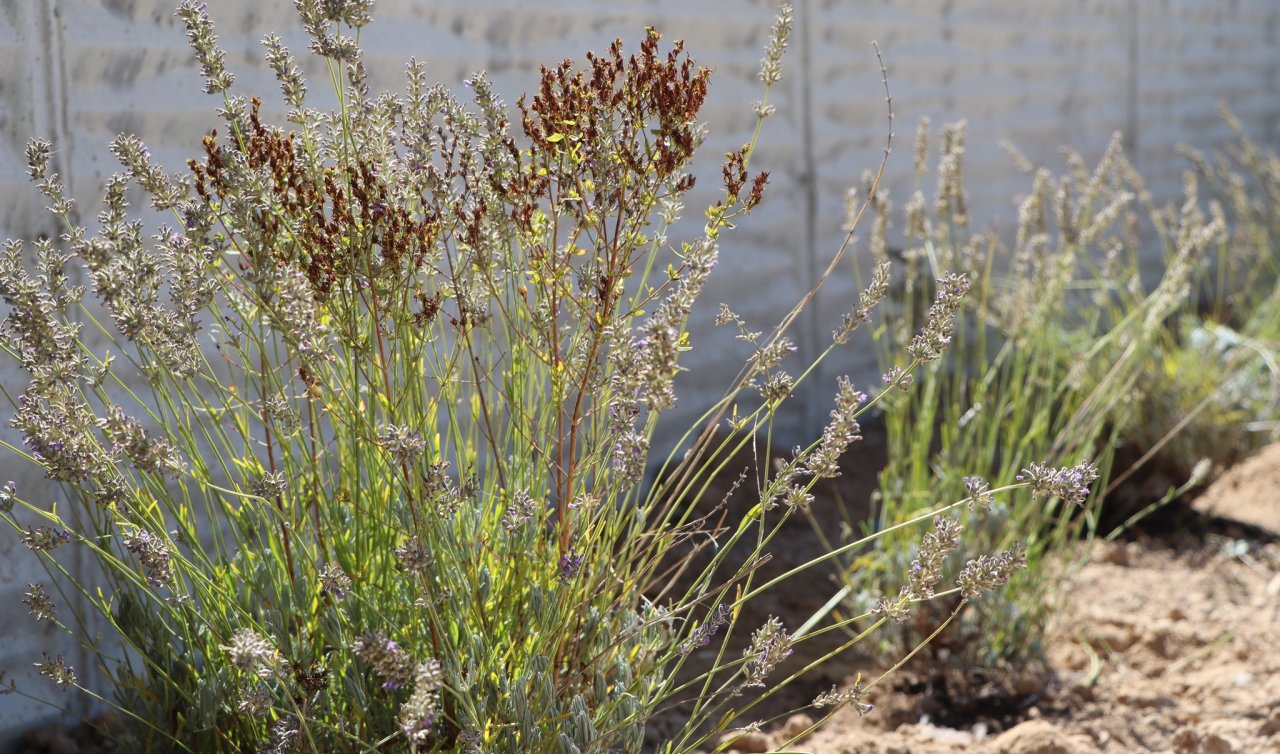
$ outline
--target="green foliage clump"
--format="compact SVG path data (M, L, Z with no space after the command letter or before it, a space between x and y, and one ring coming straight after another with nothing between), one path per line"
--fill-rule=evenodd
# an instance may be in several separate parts
M1208 262L1192 291L1190 304L1178 311L1148 371L1138 411L1142 419L1134 423L1126 439L1145 455L1146 463L1174 479L1188 475L1197 463L1206 462L1216 469L1224 469L1269 442L1280 440L1280 307L1280 155L1263 150L1247 136L1231 111L1222 112L1236 138L1212 158L1184 149L1194 169L1188 177L1204 184L1207 194L1222 204L1231 236Z
M878 504L867 531L887 531L943 500L981 493L991 484L1034 478L1037 462L1060 466L1089 462L1100 470L1090 483L1099 491L1110 481L1115 449L1144 425L1143 400L1154 389L1148 372L1168 344L1168 322L1184 308L1210 252L1228 243L1222 207L1210 203L1207 213L1192 181L1179 208L1155 208L1139 176L1124 157L1117 137L1092 171L1078 155L1068 153L1068 170L1060 177L1019 160L1034 179L1018 208L1019 221L1011 248L995 236L971 231L962 177L965 142L962 123L944 130L933 207L924 199L929 125L924 123L916 142L916 188L905 207L904 275L889 297L896 310L895 326L877 330L886 384L899 388L884 400L889 464L881 474ZM1097 529L1100 496L1080 511L1060 494L1051 505L1033 505L1028 492L1019 490L968 524L968 538L978 551L998 551L1023 541L1029 568L1013 576L1009 588L977 602L932 643L930 673L941 676L982 668L987 679L1018 677L1042 659L1044 627L1054 612L1068 543ZM913 325L941 293L918 284L917 270L969 276L974 290L957 313L953 337L942 357L922 365ZM897 535L880 538L874 547L855 551L845 560L846 588L857 607L900 579L911 544ZM884 643L891 647L910 647L951 620L958 597L926 606ZM1156 243L1167 251L1162 275L1150 291L1142 283L1139 255ZM887 258L885 235L891 209L883 197L873 203L872 253Z

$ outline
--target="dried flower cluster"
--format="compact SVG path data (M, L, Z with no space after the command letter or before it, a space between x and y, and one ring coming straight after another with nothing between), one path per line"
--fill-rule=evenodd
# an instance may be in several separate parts
M229 656L233 665L239 669L253 673L263 678L270 678L281 665L282 659L277 649L264 636L252 629L245 628L235 631L228 644L221 647Z
M933 520L934 528L924 536L908 569L905 583L895 598L881 597L872 611L894 622L903 623L910 615L911 602L931 599L935 593L935 586L943 577L943 569L948 556L958 548L963 527L956 520L942 516L935 516Z
M990 491L990 486L983 478L976 476L965 476L962 481L969 494L967 504L970 510L990 508L993 501L993 496Z
M126 549L138 559L146 574L147 580L154 588L171 583L174 575L169 544L167 540L144 530L138 530L124 537L123 543Z
M1038 497L1055 497L1072 504L1083 506L1088 496L1092 484L1100 475L1093 463L1085 462L1075 466L1056 468L1051 468L1042 464L1032 463L1019 474L1015 479L1028 483L1034 495Z
M426 441L419 432L395 425L386 427L381 431L379 439L385 450L390 454L397 464L409 466L415 464L426 448Z
M845 690L835 686L830 690L821 694L813 700L813 704L816 708L839 707L846 705L853 705L860 717L873 711L873 705L861 701L864 695L865 691L860 682L856 681Z
M936 360L950 342L955 328L956 317L970 288L968 277L950 272L947 276L937 281L938 288L934 302L928 312L925 323L908 348L908 354L919 363L923 364Z
M46 678L59 689L64 691L77 685L77 677L72 667L66 664L64 656L59 655L52 659L45 653L43 663L33 663L40 675Z
M503 526L510 533L518 530L540 513L542 506L525 490L518 490L513 496L503 516Z
M37 622L45 620L56 621L56 607L47 593L44 586L39 584L28 584L28 590L25 594L22 602L28 609Z
M409 697L401 707L400 718L401 729L411 743L421 743L429 740L433 726L440 711L439 692L443 684L443 676L440 663L433 659L416 667L413 681L414 687Z
M67 544L71 539L71 531L45 526L29 527L24 531L22 538L24 544L31 550L47 552Z
M0 486L0 513L8 513L12 511L16 495L16 484L11 480Z
M352 645L352 651L372 667L374 671L383 681L383 687L392 690L399 689L414 679L416 666L411 656L395 641L390 639L382 632L375 632L357 639Z
M975 598L985 592L995 590L1008 582L1014 571L1028 566L1024 551L1021 546L989 556L985 555L968 562L956 579L964 598Z
M349 575L337 566L331 564L323 567L320 571L318 577L323 593L337 600L345 599L352 588L353 584Z
M772 27L760 71L760 81L766 85L772 85L781 81L782 61L794 20L794 10L790 4L785 4L781 7Z
M825 427L820 441L815 451L804 459L807 471L817 478L830 478L840 475L839 459L850 445L862 439L861 428L856 418L867 399L867 395L855 389L851 381L845 376L837 380L836 406L830 413L830 421Z
M793 652L791 638L779 619L772 616L767 622L753 633L751 644L743 653L746 664L743 671L744 677L739 685L738 690L754 687L764 687L766 678Z
M928 599L934 595L934 586L941 580L943 566L948 555L958 547L960 533L963 529L956 520L939 516L934 519L934 530L926 534L908 572L907 592L912 599Z
M841 326L833 332L833 342L837 344L846 343L854 331L863 324L869 321L873 310L879 305L889 291L890 279L890 266L888 262L880 262L873 271L872 278L867 288L862 292L857 306L852 313L843 316Z

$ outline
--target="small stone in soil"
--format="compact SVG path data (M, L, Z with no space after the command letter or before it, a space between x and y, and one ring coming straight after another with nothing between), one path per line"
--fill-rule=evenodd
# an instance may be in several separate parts
M728 750L745 752L749 754L762 754L768 751L770 746L768 737L762 732L751 730L744 729L740 730L733 730L725 732L720 739L721 744L728 742Z
M1280 733L1280 708L1271 713L1270 717L1265 721L1261 727L1260 732L1263 735L1272 735Z
M1177 754L1234 754L1236 748L1231 742L1219 735L1212 733L1202 734L1190 728L1184 728L1175 733L1173 738L1174 750Z
M783 726L781 730L781 735L787 740L801 740L798 738L807 732L814 724L814 719L810 716L806 714L797 714L790 717Z
M1096 556L1098 561L1119 566L1128 566L1130 563L1129 550L1126 543L1120 542L1113 542L1102 546Z

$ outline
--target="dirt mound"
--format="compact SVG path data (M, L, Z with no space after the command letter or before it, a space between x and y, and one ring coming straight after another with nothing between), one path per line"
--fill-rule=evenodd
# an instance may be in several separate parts
M1269 446L1227 472L1193 503L1196 509L1209 515L1232 520L1259 528L1280 537L1280 442Z

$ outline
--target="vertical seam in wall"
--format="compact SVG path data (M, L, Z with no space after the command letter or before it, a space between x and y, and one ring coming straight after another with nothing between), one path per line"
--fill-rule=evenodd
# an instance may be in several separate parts
M1126 107L1124 134L1125 148L1137 161L1138 110L1139 16L1138 0L1128 0L1127 6L1126 34L1127 38Z
M41 135L53 140L54 148L51 160L69 194L74 192L73 161L72 157L73 139L68 121L66 63L63 53L60 0L39 0L37 7L27 17L28 33L33 41L38 39L43 48L40 57L40 69L37 74L44 95L39 98L43 107L43 122L36 123L37 130L44 131Z
M33 39L38 38L43 45L41 80L45 121L43 125L54 144L54 151L51 157L54 169L60 174L66 193L74 196L75 186L73 150L74 142L68 119L67 80L67 66L64 53L65 48L61 20L61 0L40 0L38 8L28 20ZM82 683L93 685L96 665L89 649L81 643L73 651L75 655L73 662L81 669ZM88 564L82 548L73 548L69 558L69 572L84 584ZM87 695L77 695L65 709L78 717L86 716L92 711ZM82 283L80 268L74 267L68 271L69 282L74 285ZM76 205L72 204L71 221L78 223Z
M812 91L812 51L813 37L811 32L810 13L816 5L812 0L802 0L799 20L800 42L800 96L803 179L805 288L810 289L818 283L817 216L817 174L814 139L814 117ZM814 422L821 421L816 387L822 385L822 372L820 363L813 375L809 389L802 391L802 413L808 426L803 428L802 434L807 433ZM816 296L810 303L807 314L807 325L804 329L803 343L806 363L818 355L818 300Z
M51 32L50 36L53 43L52 58L56 66L56 75L51 76L56 87L56 121L59 138L65 146L65 159L62 168L65 172L67 186L73 186L75 178L73 171L74 163L72 156L74 145L74 137L69 121L69 77L67 71L68 62L65 53L64 27L61 22L62 14L61 6L62 0L50 0L51 11L48 18Z
M32 127L39 137L54 138L51 114L54 109L49 97L40 95L47 94L50 77L49 44L46 25L42 22L47 15L45 5L49 0L42 0L38 6L33 4L25 9L21 16L27 42L33 48L33 54L28 57L30 83L32 87ZM59 155L55 153L50 159L58 159Z

